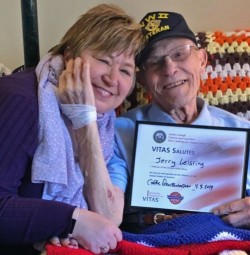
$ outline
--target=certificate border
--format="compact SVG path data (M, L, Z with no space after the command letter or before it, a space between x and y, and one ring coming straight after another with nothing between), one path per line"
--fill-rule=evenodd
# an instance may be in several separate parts
M133 145L133 155L132 160L131 177L131 181L129 187L129 207L132 209L141 209L146 210L161 211L170 213L171 212L186 213L190 213L190 212L194 213L203 212L201 211L190 210L172 209L156 207L146 207L131 205L132 202L134 179L135 155L136 156L138 133L139 125L143 124L143 125L166 126L172 126L180 128L202 129L215 130L235 131L244 132L246 133L245 150L245 164L243 170L244 172L242 178L242 183L243 185L241 194L241 198L244 198L246 195L246 187L248 167L249 155L249 151L250 147L248 142L250 139L250 130L246 128L229 127L213 126L198 125L186 124L166 123L162 122L142 121L136 121L135 126L135 133Z

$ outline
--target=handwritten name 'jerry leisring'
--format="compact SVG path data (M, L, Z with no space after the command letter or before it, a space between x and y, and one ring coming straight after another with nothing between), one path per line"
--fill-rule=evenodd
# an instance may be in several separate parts
M173 168L178 165L181 166L199 166L202 170L204 167L204 163L202 162L197 161L193 160L186 160L180 159L179 164L175 161L170 159L166 159L159 157L157 157L155 163L158 164L163 164L168 165L168 166Z

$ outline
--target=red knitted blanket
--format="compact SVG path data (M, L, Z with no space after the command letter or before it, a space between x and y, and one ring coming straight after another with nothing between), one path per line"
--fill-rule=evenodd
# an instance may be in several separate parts
M108 254L127 255L215 255L222 251L229 250L235 250L233 251L239 250L244 251L250 253L250 241L218 241L202 244L197 244L185 245L174 247L154 248L123 240L119 243L117 248ZM81 248L77 249L73 249L65 247L59 247L51 245L46 245L47 255L93 255L93 253ZM234 254L238 254L235 251Z

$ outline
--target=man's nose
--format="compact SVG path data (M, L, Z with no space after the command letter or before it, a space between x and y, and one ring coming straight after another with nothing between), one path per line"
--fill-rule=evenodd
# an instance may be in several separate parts
M165 75L172 76L173 76L177 69L177 62L173 61L170 57L171 56L167 55L164 58L163 65L162 69Z

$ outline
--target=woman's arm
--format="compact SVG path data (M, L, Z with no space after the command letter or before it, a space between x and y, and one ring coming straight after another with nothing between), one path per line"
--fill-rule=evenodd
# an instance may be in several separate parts
M18 73L12 76L5 76L0 78L0 243L9 245L24 244L45 240L51 236L56 235L67 234L70 228L71 222L71 217L74 210L73 206L51 201L42 200L41 197L43 188L43 184L35 184L31 182L31 171L32 159L36 149L38 140L37 138L38 128L37 89L36 77L34 71L33 70Z
M91 121L80 127L74 128L74 135L72 139L76 146L81 170L82 169L85 181L84 190L84 194L87 200L90 210L91 210L104 216L111 220L117 225L121 224L124 204L124 192L112 184L108 172L103 155L96 121ZM68 61L65 69L59 79L58 95L61 103L66 104L95 106L95 100L90 78L90 74L88 61L77 58Z
M95 121L75 131L76 138L78 147L78 151L79 155L81 155L79 159L81 168L83 170L85 182L84 192L90 209L91 210L105 216L119 226L122 220L124 204L124 194L122 190L112 184L110 179L106 165L103 156L101 148L97 125Z

